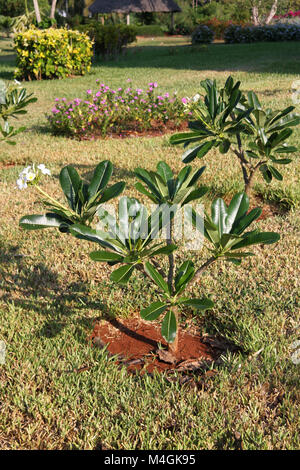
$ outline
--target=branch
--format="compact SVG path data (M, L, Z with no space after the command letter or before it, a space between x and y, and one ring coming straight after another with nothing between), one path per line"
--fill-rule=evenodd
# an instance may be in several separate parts
M269 14L265 22L267 24L269 24L271 22L277 11L278 4L278 0L274 0L274 2L272 6Z

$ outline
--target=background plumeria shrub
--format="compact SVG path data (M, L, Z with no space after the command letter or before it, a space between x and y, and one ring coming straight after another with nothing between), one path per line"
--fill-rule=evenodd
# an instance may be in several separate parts
M50 29L44 30L32 29L15 35L14 45L17 55L17 67L15 74L15 78L30 80L34 79L39 80L46 78L64 78L73 75L83 75L90 70L92 55L92 43L89 37L84 33L62 29Z
M186 120L191 112L193 101L188 98L180 98L175 94L164 93L160 95L156 90L158 86L156 82L149 83L146 90L139 88L132 88L131 81L128 78L128 87L113 89L97 80L98 89L95 93L90 89L86 90L86 99L77 98L70 102L63 98L57 98L51 114L47 116L52 130L56 134L83 137L97 135L105 136L109 133L121 133L127 130L143 131L151 128L170 123L176 127Z
M16 129L10 123L10 118L17 119L19 116L27 113L26 107L31 103L38 101L32 94L28 95L26 89L21 87L19 82L15 80L14 82L7 85L4 81L0 80L0 142L5 142L15 146L16 142L12 138L27 128L23 126Z
M187 164L197 158L201 159L214 148L218 150L221 157L231 149L237 157L241 170L245 186L245 192L250 195L256 175L259 171L268 184L274 179L282 182L283 176L276 166L286 165L292 162L291 156L299 149L289 140L293 132L293 127L300 125L300 114L296 112L294 105L283 109L275 110L268 108L264 109L257 96L253 91L249 91L247 95L240 90L241 81L234 82L233 78L229 76L226 81L224 87L218 87L216 80L207 79L201 82L201 86L206 94L196 94L193 100L195 106L192 113L192 120L187 124L191 132L179 133L171 136L170 141L173 145L183 144L185 150L182 156L182 161Z

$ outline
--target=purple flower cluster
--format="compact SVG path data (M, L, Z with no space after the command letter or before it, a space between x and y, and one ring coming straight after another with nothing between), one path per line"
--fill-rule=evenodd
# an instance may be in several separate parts
M151 128L154 124L165 124L169 121L179 125L183 121L187 119L186 100L178 98L174 92L172 96L168 93L156 95L155 91L158 86L157 82L149 83L147 89L137 88L132 88L131 79L127 79L128 87L113 89L96 79L98 88L95 93L90 89L86 90L86 99L76 98L69 102L64 98L55 98L55 106L51 109L51 114L47 116L53 132L65 135L74 135L78 136L100 134L104 136L110 133L118 133L131 129L143 131Z

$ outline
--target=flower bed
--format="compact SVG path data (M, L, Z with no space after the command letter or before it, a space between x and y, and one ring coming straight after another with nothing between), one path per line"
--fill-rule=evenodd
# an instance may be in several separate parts
M131 80L129 79L127 88L112 89L97 79L98 89L94 94L91 89L86 90L86 99L76 98L72 101L68 101L64 98L57 98L51 114L47 116L53 133L67 136L76 137L80 139L111 135L119 135L131 131L143 133L154 129L179 128L187 120L189 113L191 114L193 100L186 98L179 98L176 93L165 93L161 95L156 92L158 86L156 82L149 83L146 90L131 87Z

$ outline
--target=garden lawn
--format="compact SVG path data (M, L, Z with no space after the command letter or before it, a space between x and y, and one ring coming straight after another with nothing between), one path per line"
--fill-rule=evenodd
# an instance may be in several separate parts
M110 268L90 261L88 254L96 246L53 231L25 232L18 227L18 220L22 215L41 212L41 205L33 188L21 192L16 189L16 179L23 166L33 162L44 163L54 175L43 180L43 188L52 195L59 196L58 175L62 166L72 164L88 179L94 166L101 160L110 159L114 165L113 182L124 180L128 184L124 194L135 196L133 169L137 166L153 169L158 161L164 159L178 172L182 166L180 157L182 149L168 145L168 137L113 139L80 142L50 135L45 117L52 107L56 97L83 98L87 88L96 88L96 79L112 87L126 86L128 77L134 86L144 88L150 82L158 82L160 92L178 92L179 96L192 96L197 93L201 79L214 78L223 83L229 74L242 81L241 89L256 91L261 101L276 109L291 105L292 84L300 75L300 47L298 43L235 45L214 44L209 46L192 47L182 38L140 39L118 60L95 63L88 76L63 80L26 83L26 88L38 98L18 124L25 124L29 130L18 136L16 147L2 145L0 157L0 339L5 341L7 348L6 363L0 366L0 449L299 449L299 367L291 359L293 341L299 339L299 230L300 218L299 151L292 164L283 168L284 181L268 185L258 178L254 187L256 195L275 204L278 214L256 223L263 231L280 231L281 241L269 247L254 247L255 257L244 260L239 268L221 261L207 271L192 293L211 296L215 303L213 310L193 318L191 310L185 312L182 326L225 337L240 348L239 353L225 355L221 364L213 366L216 373L203 377L197 390L167 382L163 376L135 376L118 369L113 358L108 360L105 352L91 347L87 340L97 319L138 315L139 308L147 306L153 292L151 284L144 286L138 274L129 287L119 287L109 281ZM210 189L204 201L206 207L214 196L228 197L242 188L240 170L233 154L221 155L213 151L201 163L198 159L195 165L207 164L202 180ZM10 39L0 41L0 79L12 80L15 63ZM292 144L300 146L300 128L294 132ZM207 258L207 252L197 254L199 263Z

